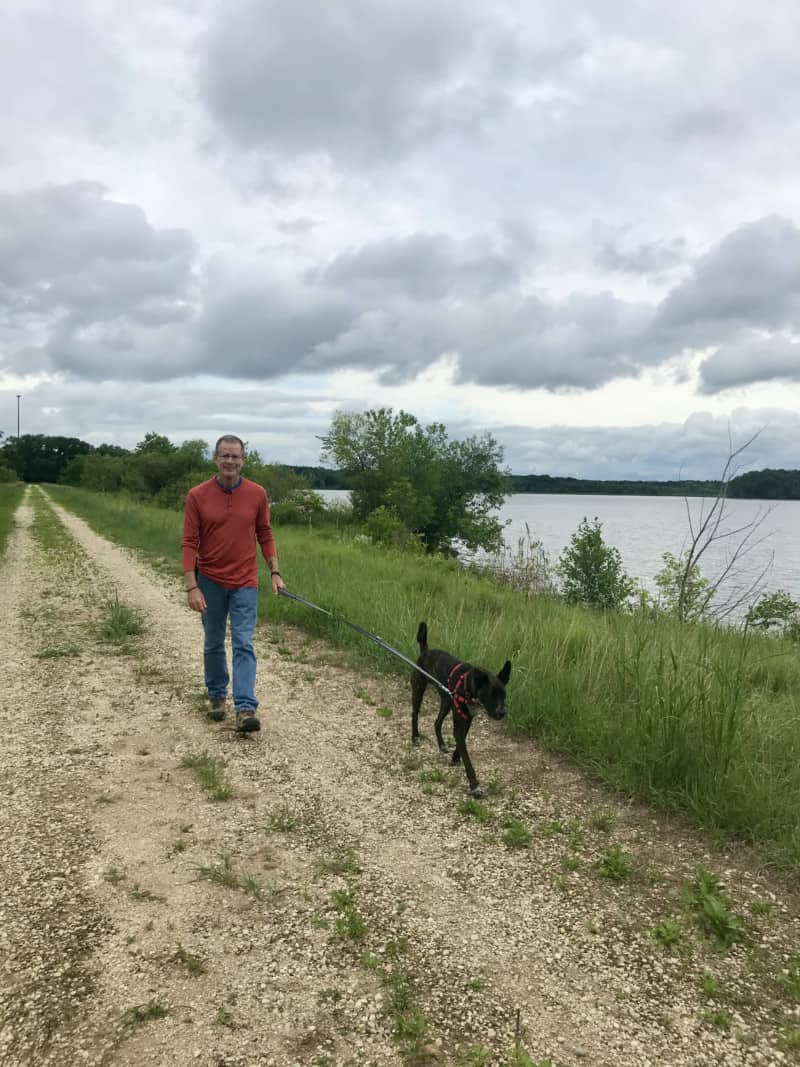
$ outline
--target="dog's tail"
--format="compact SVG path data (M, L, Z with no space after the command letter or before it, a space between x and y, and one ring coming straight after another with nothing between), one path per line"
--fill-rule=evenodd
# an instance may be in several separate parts
M427 642L427 626L424 621L419 624L416 638L420 648L420 654L424 654L427 650L428 647Z

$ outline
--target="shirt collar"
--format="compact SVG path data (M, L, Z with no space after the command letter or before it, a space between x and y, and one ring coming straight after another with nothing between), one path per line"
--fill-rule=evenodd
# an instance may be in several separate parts
M241 486L243 480L241 475L238 480L233 486L229 487L225 486L220 482L218 477L215 476L215 481L218 487L225 493L230 494Z

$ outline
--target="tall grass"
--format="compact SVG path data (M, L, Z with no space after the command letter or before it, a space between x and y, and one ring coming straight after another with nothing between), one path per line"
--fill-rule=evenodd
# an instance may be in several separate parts
M0 483L0 555L4 553L9 536L14 525L14 515L26 488L24 484L19 482Z
M431 645L452 649L462 658L498 670L506 658L512 659L508 720L511 730L540 737L547 745L569 754L620 789L690 815L700 823L768 846L777 858L800 869L800 658L794 645L737 631L682 624L651 614L601 615L548 598L527 596L454 561L392 553L327 531L287 527L276 530L283 576L289 588L333 612L331 618L284 598L262 595L258 611L266 618L290 621L335 640L371 671L408 675L408 667L343 624L344 618L378 634L409 657L416 657L415 636L419 620L427 620ZM179 575L180 515L77 490L49 489L56 499L83 515L98 531L163 562ZM270 587L264 571L262 589Z

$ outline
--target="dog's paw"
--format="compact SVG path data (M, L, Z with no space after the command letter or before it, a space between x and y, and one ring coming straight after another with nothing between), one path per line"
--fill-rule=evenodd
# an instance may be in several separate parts
M476 799L480 799L483 797L483 793L479 786L476 785L474 788L470 788L469 793L470 797Z
M422 741L422 736L418 735L412 738L412 745L417 747L421 745Z

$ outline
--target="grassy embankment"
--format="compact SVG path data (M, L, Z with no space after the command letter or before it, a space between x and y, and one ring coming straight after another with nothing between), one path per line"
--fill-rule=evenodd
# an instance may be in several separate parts
M12 483L0 483L0 556L4 551L14 523L14 514L20 502L26 487L23 483L18 482Z
M496 670L508 656L514 664L509 690L510 728L539 737L547 746L570 754L619 789L687 814L701 824L764 845L777 861L800 870L800 657L796 646L778 640L675 623L665 618L598 614L542 598L526 598L487 576L464 570L452 561L399 555L355 542L335 532L285 527L277 531L282 572L288 588L379 635L408 656L416 656L415 635L419 620L428 621L431 643ZM64 487L47 487L55 499L84 517L99 533L143 552L155 566L179 575L180 514ZM261 596L262 615L298 624L346 645L365 667L373 671L408 672L402 663L339 622L289 600Z

